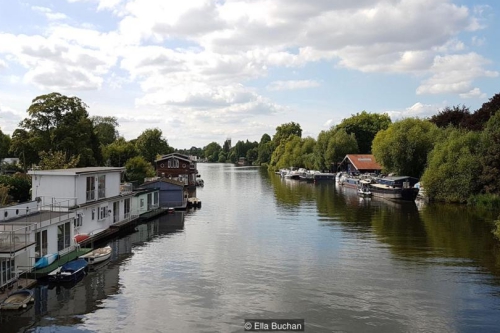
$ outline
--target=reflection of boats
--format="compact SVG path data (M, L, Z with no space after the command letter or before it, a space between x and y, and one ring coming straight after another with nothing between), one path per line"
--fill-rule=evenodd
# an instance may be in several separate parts
M97 264L102 262L110 258L111 257L112 249L109 245L105 247L96 249L86 254L79 257L80 258L86 260L88 264L92 265L93 264Z
M358 195L364 197L369 197L373 194L372 193L370 189L370 183L372 183L368 180L360 180L359 182Z
M400 176L398 177L381 177L373 178L370 188L372 195L392 200L403 200L414 201L418 195L419 189L413 186L417 183L417 179L412 177L406 176Z
M53 263L53 262L59 258L59 254L58 253L54 253L52 254L48 254L38 259L33 267L36 271L36 269L40 269L48 266Z
M29 302L34 302L33 291L28 289L21 289L23 290L18 290L11 293L9 295L0 305L0 310L16 310L28 307L27 306Z
M84 259L76 259L65 264L56 269L48 274L49 281L54 282L69 282L77 279L86 273L88 262Z

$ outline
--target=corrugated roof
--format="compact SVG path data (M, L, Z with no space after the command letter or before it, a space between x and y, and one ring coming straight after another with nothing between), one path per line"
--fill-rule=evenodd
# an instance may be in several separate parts
M382 168L376 161L373 155L369 154L348 154L346 156L354 167L358 170L382 170Z

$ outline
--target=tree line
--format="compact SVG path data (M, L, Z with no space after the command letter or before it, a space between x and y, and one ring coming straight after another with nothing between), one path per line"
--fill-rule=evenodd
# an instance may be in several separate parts
M497 195L500 190L500 115L500 93L494 96L473 113L465 106L448 107L428 119L408 118L393 122L387 114L380 114L363 111L343 120L339 124L319 133L318 138L302 137L301 124L290 122L277 126L274 136L264 133L259 142L239 141L233 146L230 137L221 144L212 142L202 148L194 147L182 150L172 148L159 128L146 129L135 139L127 140L116 130L119 126L116 117L89 116L86 104L77 97L68 97L56 92L36 97L27 111L28 115L10 137L0 131L0 158L16 157L20 159L20 172L34 165L42 169L96 166L125 166L127 179L140 182L144 177L154 175L154 162L158 156L174 152L196 156L210 162L235 163L243 157L247 164L265 166L271 171L292 166L325 171L337 171L337 166L347 154L373 154L385 172L417 177L421 179L431 199L452 202L465 202L476 194ZM0 196L17 185L10 184L3 177L0 182L4 187L0 189ZM17 167L2 165L3 170Z

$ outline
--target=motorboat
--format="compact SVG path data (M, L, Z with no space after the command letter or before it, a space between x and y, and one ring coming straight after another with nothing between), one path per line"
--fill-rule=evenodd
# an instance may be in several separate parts
M53 271L48 274L49 281L54 282L70 282L77 279L83 275L85 275L87 271L88 262L84 259L76 259L65 264L59 267Z
M34 294L32 290L28 289L22 289L11 292L8 296L0 305L0 310L15 310L22 309L27 307L29 303L34 302Z
M59 258L59 254L57 253L51 253L53 254L49 254L45 255L37 260L34 265L33 267L36 271L38 269L44 268L50 265Z
M98 248L86 254L79 257L80 258L86 260L89 265L97 264L103 262L107 260L111 257L112 252L112 248L109 246L107 246L102 248Z

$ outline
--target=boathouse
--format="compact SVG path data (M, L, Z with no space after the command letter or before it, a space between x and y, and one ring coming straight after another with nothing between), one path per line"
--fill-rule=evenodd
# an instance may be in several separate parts
M189 187L196 187L196 180L198 173L197 167L197 163L189 158L189 156L177 153L173 153L171 154L165 155L156 160L155 163L157 177L170 179L178 181Z
M339 165L338 171L341 171L355 174L358 173L373 173L378 174L382 171L382 167L377 163L373 155L369 154L348 154Z
M153 179L149 179L136 190L146 189L157 188L159 189L159 207L164 208L168 208L185 209L187 206L187 199L188 195L186 187L184 183L173 179L165 178L157 178Z

